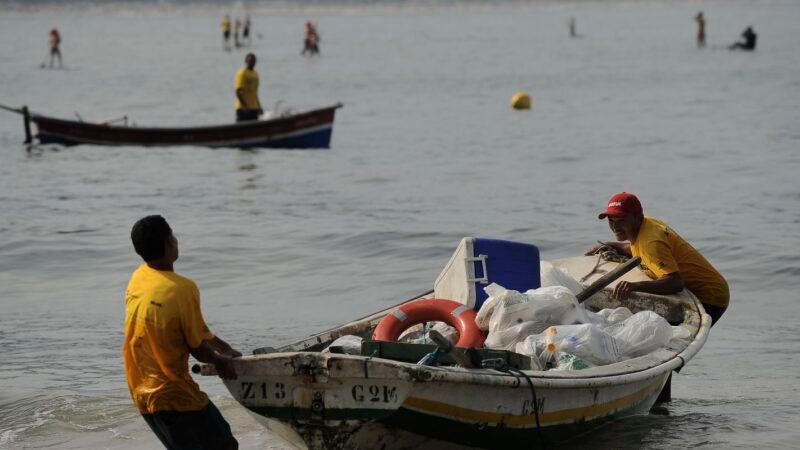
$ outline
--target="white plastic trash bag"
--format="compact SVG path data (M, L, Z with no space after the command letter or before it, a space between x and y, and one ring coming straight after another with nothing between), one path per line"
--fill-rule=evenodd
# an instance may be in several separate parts
M621 354L617 340L604 330L597 326L589 324L581 324L577 325L565 325L550 327L544 333L545 339L549 337L558 344L559 350L576 356L593 364L600 365L612 364L621 360Z
M578 310L578 316L577 321L581 323L595 325L601 328L606 328L609 324L607 318L602 314L593 312L585 308L584 304L580 304Z
M652 311L641 311L619 323L608 327L606 331L615 338L619 346L620 354L627 357L636 357L650 353L664 346L672 339L673 329L666 319Z
M633 314L628 308L624 307L612 308L614 309L609 308L601 310L598 314L604 316L607 320L608 325L616 324L621 322L632 316Z
M544 348L545 344L544 339L540 339L540 335L532 335L527 337L523 340L517 343L513 351L519 354L530 356L533 358L538 358L538 356Z
M575 323L578 317L578 312L579 304L575 295L568 288L561 286L549 286L533 290L529 290L525 293L535 306L534 315L527 320L549 323L554 325Z
M579 315L580 306L575 296L568 288L561 286L551 286L528 291L523 294L513 290L508 290L494 283L484 289L490 296L484 303L476 318L476 323L480 329L489 331L485 346L490 348L512 350L522 341L532 334L541 334L548 326L575 323ZM532 351L528 355L535 356Z
M533 320L536 309L534 305L530 302L527 296L514 291L506 291L506 293L499 298L489 320L489 325L488 329L490 334L495 331L500 330L505 330L521 323Z
M561 286L551 286L527 291L523 294L513 290L507 290L496 284L492 284L485 289L491 296L482 307L477 316L476 323L480 329L487 330L491 333L498 330L506 330L524 322L535 322L552 325L571 324L577 322L579 305L575 296L568 288Z
M540 261L540 273L541 287L560 286L567 287L575 296L583 290L583 286L575 279L563 268L553 266L552 264L546 261Z
M551 325L545 323L528 321L511 327L506 329L498 329L490 332L484 344L488 348L514 351L517 344L525 339L529 336L541 333Z
M337 347L335 353L343 353L353 355L360 355L363 338L353 335L345 335L336 339L327 347L321 353L331 353L331 347Z
M486 331L490 329L490 321L498 305L502 303L514 304L528 301L525 295L513 290L507 290L496 283L492 283L483 289L490 296L485 300L477 314L475 321L479 329Z
M516 353L526 355L531 357L532 365L532 370L544 370L557 369L564 354L558 347L554 341L554 336L543 333L530 336L516 345L514 349ZM572 354L568 356L575 358Z
M554 370L565 371L571 371L587 369L593 367L593 364L583 359L569 353L565 352L561 352L559 356L558 365Z
M691 336L691 332L686 328L682 326L678 325L679 326L672 326L673 333L672 335L672 339L676 339L685 340L689 339Z

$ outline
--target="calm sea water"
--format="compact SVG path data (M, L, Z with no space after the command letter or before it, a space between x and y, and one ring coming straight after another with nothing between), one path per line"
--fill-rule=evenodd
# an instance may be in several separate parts
M535 242L547 260L575 255L611 233L595 216L610 194L624 189L639 194L647 213L665 219L708 257L731 282L732 305L698 356L673 381L674 402L661 414L623 420L578 442L596 448L800 448L800 342L798 305L800 280L800 2L778 1L594 2L527 4L449 4L439 7L376 5L318 9L265 8L252 10L262 100L300 110L342 101L330 151L246 151L193 148L42 148L25 152L21 118L0 113L0 448L156 448L158 443L132 405L126 387L121 357L124 288L139 261L129 242L129 228L141 215L161 213L171 222L182 248L177 270L199 282L207 322L239 350L286 343L429 290L461 236L478 235ZM245 52L222 52L218 26L223 12L243 16L242 6L173 9L113 7L72 10L10 11L0 4L0 103L58 116L100 121L126 115L139 125L190 125L229 122L233 115L233 76ZM198 380L221 408L245 449L284 448L285 444L258 426L212 377ZM61 30L66 70L38 70L52 26ZM301 58L302 22L314 19L322 36L320 58ZM761 36L757 53L724 50L750 24ZM693 15L702 8L708 20L709 50L695 49ZM533 109L523 113L509 109L509 98L520 89L533 95ZM583 39L569 39L566 22L574 15Z

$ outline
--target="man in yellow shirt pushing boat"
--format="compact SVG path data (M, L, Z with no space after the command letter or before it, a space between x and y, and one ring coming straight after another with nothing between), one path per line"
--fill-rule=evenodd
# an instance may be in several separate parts
M245 58L245 66L238 70L235 77L235 90L237 98L236 103L236 122L257 120L264 113L258 97L259 79L259 75L254 69L256 62L256 56L252 53L248 53Z
M145 261L132 275L127 288L125 302L125 336L123 352L127 382L133 402L147 423L166 448L172 450L195 449L233 450L239 447L227 422L190 375L188 364L189 353L200 361L213 364L222 379L235 379L237 375L231 359L242 355L210 331L203 318L198 287L193 281L174 273L173 264L178 259L178 243L165 219L160 216L147 216L136 222L131 232L131 236L135 250Z
M725 311L729 303L729 287L722 275L693 247L665 223L657 219L644 215L640 201L635 195L626 192L622 192L610 197L607 207L597 218L602 219L608 218L609 227L619 242L605 243L625 256L639 256L642 260L640 267L652 280L635 282L621 281L615 288L613 295L618 298L625 298L632 292L643 292L667 295L677 293L685 288L691 291L700 301L712 319L712 325L718 321ZM602 246L594 246L586 255L594 254Z

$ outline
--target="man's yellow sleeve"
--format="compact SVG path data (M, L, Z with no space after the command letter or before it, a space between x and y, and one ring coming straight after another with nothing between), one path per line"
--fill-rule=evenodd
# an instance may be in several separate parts
M200 306L200 299L199 290L193 282L190 295L186 302L184 302L181 311L181 327L187 344L192 348L197 348L205 340L210 340L214 338L214 334L209 329L204 320Z

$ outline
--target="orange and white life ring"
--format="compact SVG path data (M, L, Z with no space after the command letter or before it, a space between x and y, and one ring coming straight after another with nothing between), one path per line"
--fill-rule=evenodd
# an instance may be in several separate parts
M456 328L460 338L455 345L459 347L482 347L485 337L475 322L476 312L472 309L456 301L445 299L423 299L403 305L385 316L374 330L372 340L396 341L402 332L414 325L425 322L440 321Z

